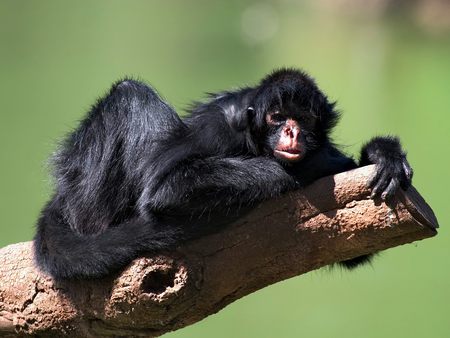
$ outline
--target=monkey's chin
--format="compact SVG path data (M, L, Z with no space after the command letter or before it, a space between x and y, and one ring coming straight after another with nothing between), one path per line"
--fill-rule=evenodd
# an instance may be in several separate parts
M299 161L303 158L304 154L304 153L300 151L290 152L291 151L277 150L275 148L274 152L274 156L278 159L288 162L295 162Z

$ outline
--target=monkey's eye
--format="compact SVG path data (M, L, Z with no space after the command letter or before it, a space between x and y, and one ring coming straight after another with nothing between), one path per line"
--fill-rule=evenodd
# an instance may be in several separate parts
M279 112L275 112L267 115L266 116L266 120L267 124L272 125L279 125L285 122L286 121L286 117L280 113Z

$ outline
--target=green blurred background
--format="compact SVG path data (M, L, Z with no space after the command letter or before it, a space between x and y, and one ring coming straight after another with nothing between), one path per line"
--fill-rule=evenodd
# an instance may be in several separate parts
M257 2L251 1L0 1L0 141L1 147L0 188L0 246L32 239L34 221L52 189L45 162L58 140L73 127L99 95L103 94L112 82L128 74L149 81L181 113L190 101L204 98L204 93L254 83L272 69L282 66L301 67L315 77L322 88L345 114L334 134L335 140L344 145L347 152L356 155L363 142L375 134L395 134L400 136L415 172L414 184L434 209L442 227L437 238L393 249L382 254L373 265L350 273L324 269L268 287L234 303L215 315L165 337L347 337L450 337L450 245L448 221L450 217L448 203L450 152L450 9L447 1L330 0Z

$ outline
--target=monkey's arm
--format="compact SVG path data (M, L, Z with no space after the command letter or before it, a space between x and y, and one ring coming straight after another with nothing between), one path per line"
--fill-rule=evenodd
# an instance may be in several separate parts
M411 185L413 171L408 162L405 154L398 139L394 137L375 137L363 146L358 164L353 159L342 152L332 145L328 145L323 148L313 156L300 165L309 169L300 168L303 178L308 184L314 180L324 176L331 175L372 164L376 164L376 169L373 176L368 180L368 187L372 189L371 198L380 197L383 199L390 199L400 187L405 190Z
M147 205L154 210L169 210L193 212L200 211L210 208L227 208L233 205L249 205L253 203L279 196L282 192L296 188L295 179L276 161L264 157L248 158L237 157L231 158L224 158L210 157L205 159L193 159L180 164L160 182L157 190L151 193Z

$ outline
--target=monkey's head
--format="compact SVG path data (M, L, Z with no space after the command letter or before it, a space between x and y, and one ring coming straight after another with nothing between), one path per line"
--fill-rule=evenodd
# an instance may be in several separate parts
M274 157L284 163L296 163L328 141L328 134L337 122L338 114L334 109L334 104L328 102L327 98L319 89L312 78L300 71L291 69L282 69L272 73L262 80L256 88L256 93L252 105L249 109L249 114L253 114L253 131L255 138L259 142L258 146L264 154Z

